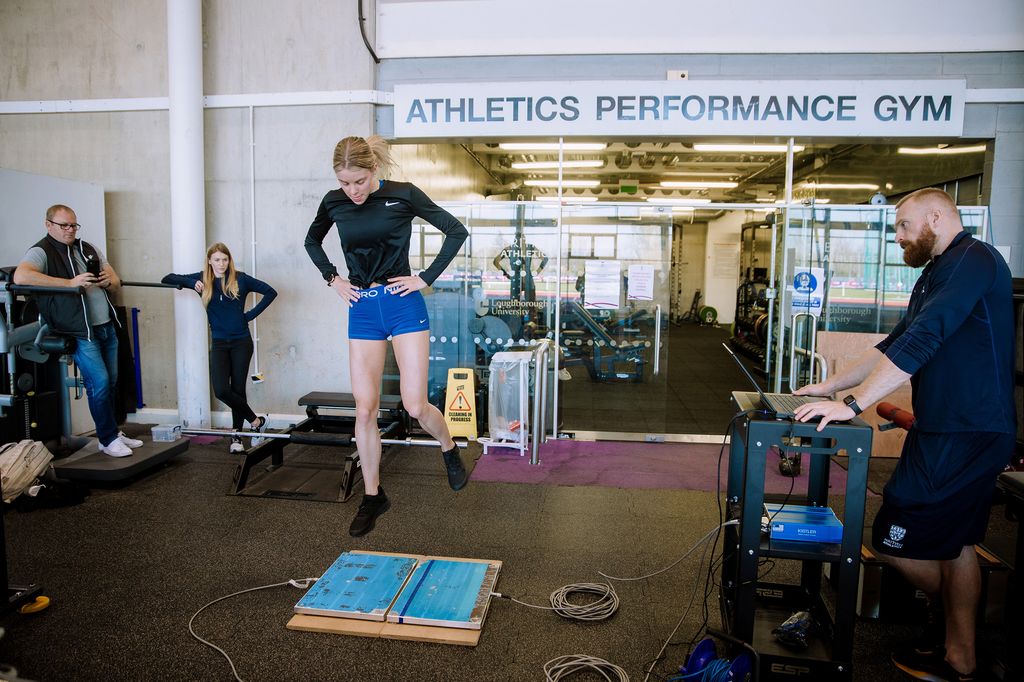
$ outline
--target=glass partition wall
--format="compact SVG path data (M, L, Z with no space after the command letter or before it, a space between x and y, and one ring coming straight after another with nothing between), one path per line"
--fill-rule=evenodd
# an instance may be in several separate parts
M430 401L442 409L449 368L474 368L480 387L478 410L485 411L490 362L497 352L531 349L539 340L552 340L559 352L550 354L547 424L551 431L663 433L667 360L671 210L635 205L596 205L563 208L559 235L559 206L534 202L488 202L443 205L466 225L471 234L459 257L436 282L426 299L431 321ZM436 255L444 236L424 221L415 221L409 256L414 270L426 268ZM621 423L623 403L646 405L644 423ZM387 373L384 392L397 392L397 372ZM559 401L560 422L553 422L555 399Z
M579 203L570 198L560 202L506 201L442 204L466 225L471 234L458 258L436 282L426 300L431 316L429 400L443 410L449 368L472 368L478 380L477 406L481 435L485 434L489 365L497 352L533 349L538 343L550 343L546 410L549 435L570 432L582 438L664 439L673 425L667 367L670 336L673 210L695 210L636 201ZM715 221L723 221L718 235L737 232L740 252L735 275L735 290L738 316L751 275L760 283L751 304L757 316L755 348L747 350L777 392L811 382L817 331L886 333L903 313L919 271L906 266L894 237L894 206L815 204L813 198L778 205L713 203L700 206L709 247ZM444 235L423 221L414 223L410 256L414 271L426 268L438 252ZM961 208L964 226L982 239L987 238L987 207ZM392 360L385 376L385 392L398 393L397 371ZM792 155L787 160L787 187L792 185ZM716 259L715 277L721 279Z
M806 206L798 205L789 207L788 220L782 219L782 236L777 235L774 259L779 304L775 308L768 372L774 391L789 391L813 381L811 360L817 331L833 331L883 334L889 332L904 314L913 287L924 268L911 268L904 263L902 249L895 241L895 206ZM960 207L960 215L966 230L983 240L987 239L987 207Z

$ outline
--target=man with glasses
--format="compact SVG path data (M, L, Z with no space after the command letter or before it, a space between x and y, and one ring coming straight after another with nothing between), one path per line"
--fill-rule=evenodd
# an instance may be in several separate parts
M120 325L108 295L108 291L120 288L120 278L96 247L78 238L81 227L73 210L66 206L57 204L46 211L45 226L48 234L28 250L14 273L14 283L22 285L76 288L81 287L85 293L79 296L67 295L35 296L40 314L52 333L76 338L74 361L81 372L101 451L113 457L124 457L133 454L130 448L142 446L142 442L128 437L118 429L114 402L117 373L118 340L115 324Z

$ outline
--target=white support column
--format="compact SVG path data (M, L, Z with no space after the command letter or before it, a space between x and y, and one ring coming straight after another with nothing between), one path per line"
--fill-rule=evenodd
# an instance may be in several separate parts
M172 265L174 272L192 272L202 265L205 254L205 217L202 28L202 0L167 0L170 173ZM182 425L193 428L210 425L210 394L206 316L191 292L178 291L175 295L175 329L178 411Z

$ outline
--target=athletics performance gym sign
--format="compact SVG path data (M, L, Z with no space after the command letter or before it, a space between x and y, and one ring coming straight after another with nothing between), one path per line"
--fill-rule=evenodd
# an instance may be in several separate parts
M455 83L396 85L394 95L394 133L396 138L550 136L815 136L954 137L962 135L966 88L963 80L913 81L595 81L491 83Z

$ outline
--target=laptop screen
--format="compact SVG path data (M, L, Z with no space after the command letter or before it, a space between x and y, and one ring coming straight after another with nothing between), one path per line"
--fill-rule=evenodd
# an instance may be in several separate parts
M760 396L762 402L765 407L770 407L770 404L765 394L757 382L738 357L724 341L722 344L727 351Z

